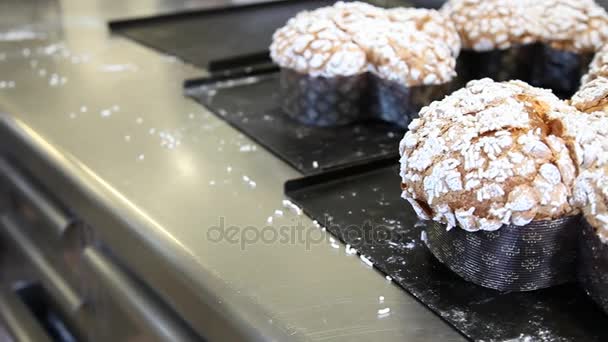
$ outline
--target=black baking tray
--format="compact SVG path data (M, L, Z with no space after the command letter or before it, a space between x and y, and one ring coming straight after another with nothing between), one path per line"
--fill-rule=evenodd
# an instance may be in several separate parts
M380 121L368 121L340 127L325 127L309 126L298 122L286 116L281 108L279 74L273 65L259 68L251 68L238 75L232 71L222 72L209 77L185 82L186 94L209 109L218 116L263 146L302 173L308 175L376 160L387 159L394 161L398 159L398 145L404 133L400 127Z
M227 69L247 64L252 65L270 62L268 50L274 31L282 26L292 17L301 11L332 5L336 0L281 0L279 1L266 1L241 5L233 5L200 10L194 10L148 17L115 20L109 23L111 32L125 36L144 45L170 55L175 56L191 64L214 71ZM385 7L410 6L438 8L445 0L368 0L372 4Z
M425 225L420 223L407 202L401 199L400 182L397 165L388 161L382 161L307 177L288 182L285 187L287 196L309 216L317 221L343 242L350 245L374 263L376 269L388 276L463 335L473 341L608 341L608 318L574 283L539 291L520 293L503 293L483 288L463 280L451 272L434 258L420 239Z
M244 60L250 63L269 61L268 50L274 31L285 24L288 20L300 11L331 5L336 1L324 0L286 0L231 6L148 17L113 21L108 24L113 33L123 35L144 45L179 58L194 65L212 70L219 70L242 64Z

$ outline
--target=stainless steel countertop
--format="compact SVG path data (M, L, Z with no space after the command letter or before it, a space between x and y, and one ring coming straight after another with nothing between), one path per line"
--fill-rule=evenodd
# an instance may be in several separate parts
M63 198L68 199L77 192L96 204L76 206L75 210L91 222L104 238L140 277L157 289L199 332L208 333L214 329L210 317L196 317L186 304L195 307L211 297L218 314L250 326L255 337L281 340L290 335L306 340L333 341L395 340L406 341L463 341L462 337L400 288L353 256L325 241L306 247L306 243L297 241L289 243L256 241L243 247L238 243L214 242L207 237L208 230L224 218L227 226L264 228L272 215L274 228L299 224L312 228L312 221L283 207L283 182L301 175L182 94L182 80L202 76L205 72L122 38L109 36L106 19L135 17L214 5L228 1L109 0L13 1L0 3L0 107L3 111L1 144L17 153L25 149L36 150L39 156L20 155L25 164L51 166L59 176L53 178L45 169L33 167L32 171ZM183 285L179 290L172 285L175 278ZM390 308L390 314L379 315L378 310Z

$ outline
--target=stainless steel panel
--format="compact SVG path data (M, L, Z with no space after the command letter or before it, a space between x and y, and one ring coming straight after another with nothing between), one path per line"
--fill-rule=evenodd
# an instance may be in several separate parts
M95 278L101 282L101 286L107 290L113 298L115 303L118 303L124 311L128 312L153 336L160 341L196 341L200 339L191 332L189 327L185 326L182 321L178 319L165 308L162 304L150 297L142 287L134 280L113 264L113 262L102 253L93 247L87 247L84 252L84 258L90 268L95 274Z
M74 220L57 204L41 191L29 180L4 158L0 158L0 177L2 177L34 208L42 217L54 232L59 236L63 235L69 228L70 226L74 224Z
M0 320L10 336L16 342L51 342L51 340L42 327L28 309L11 289L3 287L0 291Z
M41 279L48 291L52 293L53 297L67 314L76 313L84 303L83 299L79 295L72 287L38 249L22 231L22 230L14 220L5 215L0 218L0 234L10 243L14 246L16 250L22 254L35 270Z

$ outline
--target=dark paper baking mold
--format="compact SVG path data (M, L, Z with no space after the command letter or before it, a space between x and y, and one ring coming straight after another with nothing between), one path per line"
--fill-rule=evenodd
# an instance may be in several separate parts
M280 74L281 82L281 97L282 107L287 115L301 123L309 125L327 127L345 125L372 119L384 121L406 129L412 119L416 118L421 108L448 94L453 86L452 82L440 85L427 85L409 87L396 82L383 79L370 73L364 73L359 75L346 77L315 77L300 73L283 67Z
M529 83L534 86L542 88L552 89L556 95L562 98L570 98L579 89L581 77L587 72L588 67L592 60L594 54L586 53L579 53L556 49L544 44L537 44L536 49L535 60Z
M346 77L314 77L284 68L280 74L280 79L283 109L288 116L304 124L320 126L333 126L344 125L367 119L368 115L367 107L368 75L364 74Z
M537 47L535 44L527 45L515 46L505 50L496 50L480 52L471 50L462 50L457 60L457 72L460 86L464 86L468 81L486 78L490 78L498 82L513 80L528 80L530 77Z
M407 87L397 82L383 79L371 74L371 112L375 114L379 119L398 125L403 128L407 128L410 122L417 117L420 110L434 101L441 99L450 92L451 83L447 83L442 85L420 86Z
M583 220L583 228L581 233L579 255L578 279L581 286L590 297L608 314L608 245L602 242L593 227Z
M499 82L513 80L522 80L534 86L553 90L555 94L561 98L570 98L580 86L580 79L585 74L594 54L586 53L578 53L556 49L541 43L515 46L508 49L480 52L469 50L463 50L459 56L457 64L458 82L460 87L464 86L469 81L488 77Z
M454 272L466 280L481 286L505 292L520 292L537 290L562 284L575 280L576 252L580 220L578 215L550 221L536 221L524 226L506 225L495 231L468 232L457 227L448 231L445 226L436 222L429 222L426 232L426 245L436 258Z

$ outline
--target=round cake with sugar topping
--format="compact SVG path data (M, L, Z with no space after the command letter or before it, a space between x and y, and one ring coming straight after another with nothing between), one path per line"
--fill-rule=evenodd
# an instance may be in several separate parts
M334 77L339 76L350 76L370 71L383 78L401 83L407 86L448 83L455 75L455 64L460 45L458 35L452 23L436 11L416 9L387 10L358 2L347 3L339 2L333 6L300 13L275 33L270 50L272 59L281 67L290 69L312 76Z
M468 231L494 231L507 223L522 226L537 220L549 220L576 214L576 210L570 203L579 161L572 159L572 136L577 128L565 128L563 118L583 116L579 112L559 99L548 90L538 89L519 81L500 83L487 79L471 82L464 88L422 110L419 119L414 120L400 145L403 198L409 201L421 219L438 221L452 228L458 225Z
M359 2L339 2L331 6L300 13L274 34L270 50L271 56L281 69L281 96L284 110L288 115L302 123L326 126L351 123L376 118L405 128L423 106L448 94L456 74L456 58L460 52L459 36L450 20L436 11L417 9L388 10Z
M270 50L272 59L282 67L315 77L320 76L324 77L351 76L367 72L368 66L366 52L360 47L352 42L351 36L339 28L332 20L321 18L308 12L304 12L289 20L288 24L275 32Z

